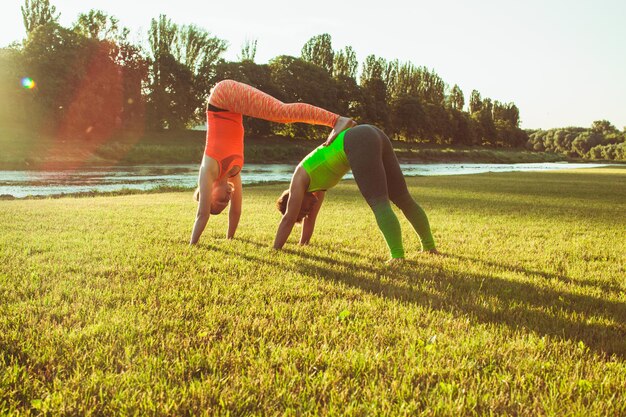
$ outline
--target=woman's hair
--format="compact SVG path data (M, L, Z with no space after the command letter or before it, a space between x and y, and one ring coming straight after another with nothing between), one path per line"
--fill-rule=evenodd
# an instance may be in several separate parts
M210 214L213 215L220 214L224 209L226 207L216 208L211 203ZM201 188L197 187L194 192L193 197L194 201L199 202L200 196L200 189ZM233 183L230 182L228 183L232 189L234 187Z
M286 212L289 196L290 194L288 189L283 192L281 196L277 199L276 204L277 209L284 215Z
M288 201L290 196L289 190L287 188L276 201L276 207L281 214L285 214L287 210ZM302 214L302 208L298 215L298 219L296 220L296 224L301 224L305 217L310 213ZM307 192L305 195L305 200L309 195L315 197L313 193Z

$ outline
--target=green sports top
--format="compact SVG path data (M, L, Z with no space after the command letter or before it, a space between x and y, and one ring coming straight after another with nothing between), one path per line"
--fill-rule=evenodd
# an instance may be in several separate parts
M337 184L346 173L350 170L350 166L344 150L344 137L347 130L343 130L330 145L326 146L321 145L315 149L304 158L301 164L310 177L310 183L307 191L311 192L330 189Z

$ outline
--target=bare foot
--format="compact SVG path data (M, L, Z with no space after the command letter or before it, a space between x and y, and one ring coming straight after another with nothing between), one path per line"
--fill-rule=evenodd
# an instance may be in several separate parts
M340 116L337 120L331 132L326 140L323 145L326 146L330 145L339 134L343 131L351 127L356 126L357 123L352 119L346 117Z

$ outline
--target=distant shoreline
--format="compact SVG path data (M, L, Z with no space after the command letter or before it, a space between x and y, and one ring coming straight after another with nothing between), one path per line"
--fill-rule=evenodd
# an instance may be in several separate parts
M107 178L114 178L117 172L121 173L122 177L133 176L133 172L141 172L142 176L151 176L154 169L160 172L170 169L176 172L176 176L192 174L188 177L195 180L195 166L188 165L174 165L170 168L151 165L121 168L111 167L102 169L101 183L92 183L89 187L85 188L79 179L75 184L74 191L62 191L57 188L56 192L42 193L36 190L33 194L17 195L4 192L7 188L2 186L3 178L0 174L0 200L24 200L72 197L72 198L89 197L163 193L172 192L189 192L195 189L195 181L183 182L179 178L173 183L168 183L161 177L162 184L155 187L141 188L135 188L137 182L122 184L118 188L98 189L99 185L105 185L107 176L107 169L112 169L112 175ZM405 177L460 176L487 174L500 174L524 172L555 172L560 170L593 168L600 169L626 169L626 164L604 164L593 163L587 164L564 162L541 163L521 164L526 167L514 168L493 168L494 166L511 167L518 164L445 163L436 163L431 165L440 168L424 168L430 164L408 164L403 166ZM282 177L271 168L265 173L270 173L272 179L259 179L262 164L250 164L251 170L243 173L245 187L267 186L277 184L285 184L289 182L291 170L284 171L283 165ZM17 183L32 182L39 184L46 181L47 175L51 173L53 179L50 185L53 189L58 185L54 181L66 174L59 172L30 172L22 173L23 179L11 178L11 173L7 179L8 188L19 189L19 185L11 187L11 182ZM67 172L70 177L84 175L88 177L98 171L99 167L89 167L82 172ZM64 190L72 189L72 180L64 183ZM344 180L353 180L349 174ZM41 189L46 189L47 185L40 185ZM475 169L471 166L484 167ZM256 175L256 180L250 178Z
M56 170L127 165L150 165L197 164L201 162L205 144L205 131L184 131L182 132L161 132L145 134L142 138L118 138L100 143L72 140L60 141L53 138L38 137L20 134L16 132L0 132L0 144L4 151L0 157L0 170ZM455 147L447 145L394 141L393 145L399 160L404 163L527 163L554 162L594 162L611 163L612 161L589 160L578 158L570 158L562 154L531 151L521 148L494 148L477 146ZM246 137L244 155L247 163L269 164L274 163L296 164L313 149L321 144L321 140L294 139L278 136L272 137Z

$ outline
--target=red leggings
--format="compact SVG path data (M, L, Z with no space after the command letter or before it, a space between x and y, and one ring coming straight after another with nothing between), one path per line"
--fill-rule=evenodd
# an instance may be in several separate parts
M304 103L296 103L286 104L267 94L251 86L231 80L225 80L216 84L212 90L209 99L209 104L225 111L207 111L207 134L205 154L218 162L220 169L219 178L239 172L243 165L244 160L243 155L244 151L242 115L254 117L280 123L287 123L300 122L334 127L339 116L326 110Z
M209 104L222 109L248 116L280 123L290 123L299 122L333 127L339 116L321 108L305 103L284 103L273 97L251 86L231 80L224 80L215 85L209 97Z

